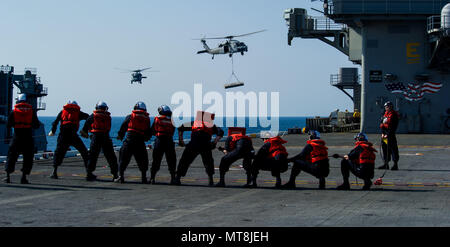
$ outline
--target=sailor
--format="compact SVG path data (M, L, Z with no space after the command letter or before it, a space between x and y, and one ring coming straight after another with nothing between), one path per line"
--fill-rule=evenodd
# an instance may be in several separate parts
M252 165L252 183L251 187L257 187L257 178L259 170L270 171L272 175L276 178L275 188L281 188L281 173L282 173L288 170L288 164L287 160L288 154L285 147L282 145L288 142L272 132L262 133L261 137L264 141L263 145L258 151L254 158Z
M345 155L341 162L341 171L343 178L343 184L337 187L338 190L350 190L349 175L350 170L355 176L364 180L363 190L369 190L371 186L372 182L371 180L374 176L374 168L376 155L375 154L376 150L373 148L373 144L369 142L366 134L362 133L358 133L355 137L355 146L348 155Z
M218 187L225 187L225 175L226 173L234 162L242 158L243 158L243 167L246 172L247 176L247 182L243 187L250 187L252 181L251 176L251 167L252 159L254 155L254 150L251 138L245 135L245 128L229 128L228 137L225 142L225 148L220 150L226 155L222 157L219 168L220 174L220 181L215 185ZM238 133L233 133L232 131L236 131Z
M86 181L93 181L97 178L93 173L95 170L100 151L104 150L103 151L105 157L110 167L111 173L113 176L113 180L118 179L118 165L117 158L114 151L113 143L109 134L111 127L111 119L110 112L108 112L108 105L104 101L100 101L96 104L94 112L89 116L80 132L80 135L85 138L88 138L89 136L88 132L92 133L89 154L89 158L87 168L87 172Z
M382 139L382 149L384 161L384 165L377 168L380 169L389 169L389 162L391 159L391 155L394 164L391 170L398 170L399 153L398 148L396 136L396 131L398 126L399 120L399 116L397 112L393 108L392 102L388 101L384 104L385 112L382 118L382 122L380 126L382 133L381 137Z
M151 130L149 114L147 112L146 106L144 102L137 102L131 114L126 117L119 130L117 139L122 140L127 132L126 138L120 150L119 157L119 178L114 181L124 183L124 173L133 155L141 172L141 182L144 184L148 183L146 174L148 169L149 162L148 155L145 143L147 141L151 138Z
M60 132L58 136L57 142L57 146L55 151L53 163L54 169L50 177L54 179L58 179L57 170L62 163L68 149L71 146L75 147L79 152L83 159L85 168L87 168L87 164L89 156L88 151L84 144L80 138L77 133L79 126L81 120L86 120L89 116L89 115L81 111L76 101L68 101L67 105L64 105L63 109L57 116L56 120L52 124L52 128L48 135L50 136L54 136L59 122L61 122L60 128Z
M7 183L11 183L10 174L14 172L16 162L20 153L23 155L23 162L21 184L28 184L27 175L30 174L33 164L34 152L35 151L32 128L33 129L39 128L40 124L35 110L33 110L32 106L26 102L26 94L20 94L17 99L14 109L10 114L8 118L7 125L8 128L14 128L14 134L10 143L5 167L6 177L4 180Z
M181 184L180 178L185 176L189 167L196 157L200 154L209 180L209 187L214 185L213 179L214 169L214 160L212 155L212 151L216 146L218 141L223 137L224 133L222 129L217 127L214 123L214 118L215 114L201 111L197 111L195 120L189 123L184 123L178 128L179 140L179 146L185 146L183 138L183 133L186 131L191 131L191 140L186 146L178 165L176 175L175 182L176 186ZM217 135L212 143L211 140L213 135Z
M152 135L155 135L155 140L153 150L153 158L151 170L150 184L156 184L155 177L160 168L160 165L163 157L165 153L165 155L171 177L170 185L175 183L176 163L176 159L175 144L173 140L173 137L175 129L171 119L172 113L170 107L166 105L163 105L158 108L158 112L159 116L155 117L152 127L151 126Z
M300 154L297 155L288 159L289 162L295 162L291 170L291 174L288 183L284 184L282 188L295 188L295 180L302 170L314 176L319 179L319 189L325 189L325 179L329 174L329 164L328 153L325 141L320 139L320 133L312 129L309 133L309 139L306 146L303 149Z

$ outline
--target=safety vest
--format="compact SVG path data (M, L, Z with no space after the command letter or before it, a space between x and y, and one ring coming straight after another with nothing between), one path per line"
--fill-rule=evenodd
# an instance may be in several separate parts
M196 132L201 131L208 133L210 135L214 134L213 133L213 128L211 127L207 127L204 122L204 121L199 120L195 120L192 128L192 132Z
M318 162L319 161L328 159L328 153L327 148L324 141L320 139L314 139L312 140L308 140L307 143L308 144L312 145L313 149L311 153L306 158L306 160L312 163Z
M132 112L130 121L128 125L128 131L136 132L140 134L145 134L145 132L148 128L150 121L149 115L146 111L140 110L133 110Z
M288 154L285 147L284 148L283 144L288 142L282 139L278 136L276 136L265 141L265 143L269 142L271 145L269 149L269 157L271 157L273 158L280 154L286 155L287 156Z
M380 125L380 128L385 129L389 129L389 128L393 126L391 126L392 122L392 118L395 116L397 116L398 119L398 113L396 111L392 110L390 111L386 111L384 115L383 116L383 121Z
M154 126L156 134L154 135L159 136L173 136L175 129L170 118L164 115L160 115L162 116L155 117L154 122Z
M77 128L79 127L79 123L80 121L79 116L80 112L80 108L78 105L72 104L66 104L63 108L62 112L61 121L61 125L63 126L69 124L73 124L77 126Z
M231 135L232 139L229 144L229 148L231 151L235 149L236 147L237 140L238 141L242 139L246 139L251 141L251 138L245 135L241 134L233 134Z
M90 132L95 133L107 133L110 131L111 127L111 120L110 113L106 111L102 110L95 110L93 113L93 118L94 120L92 124L91 123L91 128Z
M374 165L376 157L375 152L377 152L372 146L374 145L373 144L369 142L363 141L360 141L356 142L355 148L359 146L360 147L364 150L359 154L359 160L353 161L359 164L370 164Z
M14 127L15 129L20 128L31 128L32 124L33 110L31 105L27 103L22 102L15 105L14 108L13 112L14 116Z

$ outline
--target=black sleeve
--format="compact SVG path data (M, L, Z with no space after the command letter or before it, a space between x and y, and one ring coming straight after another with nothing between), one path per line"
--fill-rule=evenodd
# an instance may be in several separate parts
M156 135L155 124L156 121L154 121L151 126L150 130L151 132L151 136Z
M62 111L57 115L57 116L56 120L52 123L52 127L51 131L54 133L55 133L59 122L61 121Z
M81 120L87 120L88 119L90 115L81 111L80 112L79 118L81 122Z
M37 111L33 111L32 122L32 128L36 129L40 127L41 124L39 120L38 119L37 115Z
M288 159L292 160L295 160L304 159L311 153L313 149L312 145L308 144L303 148L303 149L300 154L297 155L291 158Z
M224 130L223 132L222 128L220 128L215 125L213 127L213 134L215 134L220 137L223 137L224 135Z
M146 141L150 140L152 136L152 131L151 126L150 122L151 123L149 119L149 124L147 129L146 130L144 134L145 138Z
M118 136L123 138L124 137L126 132L128 128L128 125L130 121L131 117L131 115L128 115L125 119L120 128L119 133L118 131Z
M271 144L268 142L264 144L263 145L258 151L256 155L257 158L263 158L269 154L269 152Z
M225 150L230 151L230 143L232 139L232 137L230 136L228 137L227 138L225 142L225 148L224 146Z
M92 125L94 121L94 116L92 113L87 119L85 122L83 127L82 130L87 133L88 132L92 129Z
M14 120L14 112L11 112L8 117L7 124L7 128L13 128L15 123Z
M362 152L362 148L358 146L358 147L355 148L351 150L349 154L348 153L349 160L352 160L359 159L360 153Z
M194 121L192 121L189 126L191 127L186 127L186 125L190 124L188 123L184 123L179 127L178 128L178 132L191 131L192 131L192 128Z

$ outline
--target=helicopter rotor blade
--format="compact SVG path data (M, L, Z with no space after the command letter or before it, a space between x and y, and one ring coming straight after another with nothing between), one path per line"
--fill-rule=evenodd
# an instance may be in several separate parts
M268 30L264 29L259 31L258 31L245 34L238 35L232 36L235 37L239 37L246 36L262 32L266 31Z
M132 72L141 72L152 68L153 67L149 67L147 68L135 70Z
M232 35L221 37L213 37L209 38L193 39L196 40L200 40L204 39L202 40L211 39L232 39L236 37L239 37L246 36L262 32L266 31L268 30L265 29L258 31L239 35Z

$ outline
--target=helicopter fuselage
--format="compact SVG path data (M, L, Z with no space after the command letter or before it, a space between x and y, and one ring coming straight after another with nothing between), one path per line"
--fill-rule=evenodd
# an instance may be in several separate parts
M231 58L231 56L235 53L241 53L241 55L245 55L243 53L248 51L248 48L246 44L237 40L229 40L225 42L220 44L217 48L214 48L210 49L207 45L205 40L201 40L204 45L205 50L197 52L197 54L202 53L206 53L214 55L219 54L229 54Z

